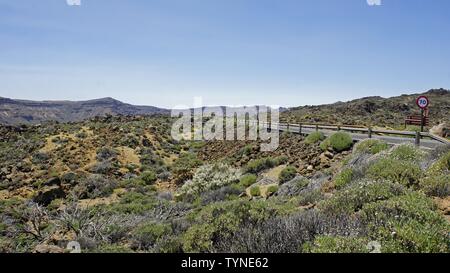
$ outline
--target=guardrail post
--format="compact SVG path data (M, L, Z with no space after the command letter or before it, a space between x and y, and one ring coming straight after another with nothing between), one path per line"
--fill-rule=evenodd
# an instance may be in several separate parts
M300 122L299 127L299 133L301 136L302 132L302 125Z
M316 132L320 131L319 130L319 126L317 124L315 128Z
M287 132L290 132L290 123L287 123Z
M337 127L337 131L341 131L341 126L339 124Z
M416 146L420 146L420 141L421 137L420 132L416 132L415 144Z
M372 128L369 127L368 130L368 137L371 138L372 138Z

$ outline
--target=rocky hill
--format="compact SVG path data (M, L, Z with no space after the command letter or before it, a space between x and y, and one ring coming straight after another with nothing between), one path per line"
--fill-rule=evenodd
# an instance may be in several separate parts
M405 116L419 114L419 110L415 103L416 98L420 95L427 95L431 101L430 110L430 122L432 126L444 123L450 123L450 91L445 89L434 89L422 94L402 95L397 97L385 98L375 96L358 99L347 102L338 102L326 105L296 107L287 109L281 108L281 117L292 122L317 123L327 123L351 125L369 125L386 126L396 128L402 128ZM168 114L170 110L149 106L137 106L121 102L112 98L106 98L84 101L40 101L16 100L0 97L0 123L9 125L26 124L37 124L47 121L70 122L81 121L98 116L115 115L132 116L141 115Z
M5 124L37 124L48 120L63 122L81 121L87 119L98 116L113 115L123 115L127 116L140 115L147 115L168 113L168 110L150 106L138 106L127 104L111 98L106 98L84 101L44 101L40 102L36 101L20 100L16 100L0 97L0 123Z
M420 95L425 95L431 100L430 109L430 121L431 125L435 125L446 122L450 123L450 91L445 89L433 89L423 94L402 95L397 97L386 98L378 97L368 97L354 100L347 102L339 102L327 105L311 106L307 106L292 108L282 114L283 117L294 122L315 123L324 123L354 125L372 125L396 127L401 127L404 123L405 116L411 115L420 114L420 110L416 105L416 98Z

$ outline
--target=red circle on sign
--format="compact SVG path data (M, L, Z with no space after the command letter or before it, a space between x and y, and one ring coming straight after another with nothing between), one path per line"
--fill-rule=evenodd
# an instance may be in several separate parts
M426 109L428 107L429 103L429 99L425 96L419 96L421 97L417 98L416 103L421 109Z

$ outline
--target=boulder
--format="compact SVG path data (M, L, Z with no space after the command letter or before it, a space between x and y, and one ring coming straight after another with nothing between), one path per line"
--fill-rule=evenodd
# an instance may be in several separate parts
M449 137L450 135L450 125L447 123L442 123L438 125L433 127L430 129L430 133L443 137Z
M59 186L61 185L61 181L59 177L52 177L54 178L50 178L50 179L41 185L45 186Z
M295 196L300 194L305 188L308 184L309 183L307 179L302 176L298 176L293 179L287 182L280 186L278 191L275 195L284 196Z
M320 160L320 163L323 164L327 164L330 160L330 158L325 154L327 153L323 153L319 156Z
M268 185L277 184L277 182L269 178L266 177L262 178L257 182L250 187L257 186L263 186Z
M327 151L323 153L324 156L330 159L333 159L334 155L332 152L328 151Z
M317 172L314 176L310 178L310 182L307 187L307 189L311 190L315 190L319 189L327 182L328 182L331 177L331 176L325 174L321 172Z
M33 252L36 253L65 253L65 251L64 249L57 246L52 245L40 244L36 246Z

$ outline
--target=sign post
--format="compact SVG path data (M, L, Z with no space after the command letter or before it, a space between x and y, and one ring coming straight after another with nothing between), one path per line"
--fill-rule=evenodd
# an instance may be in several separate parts
M429 105L429 99L425 96L421 96L417 98L416 103L421 110L421 132L425 131L424 130L425 117L424 114L425 110Z

